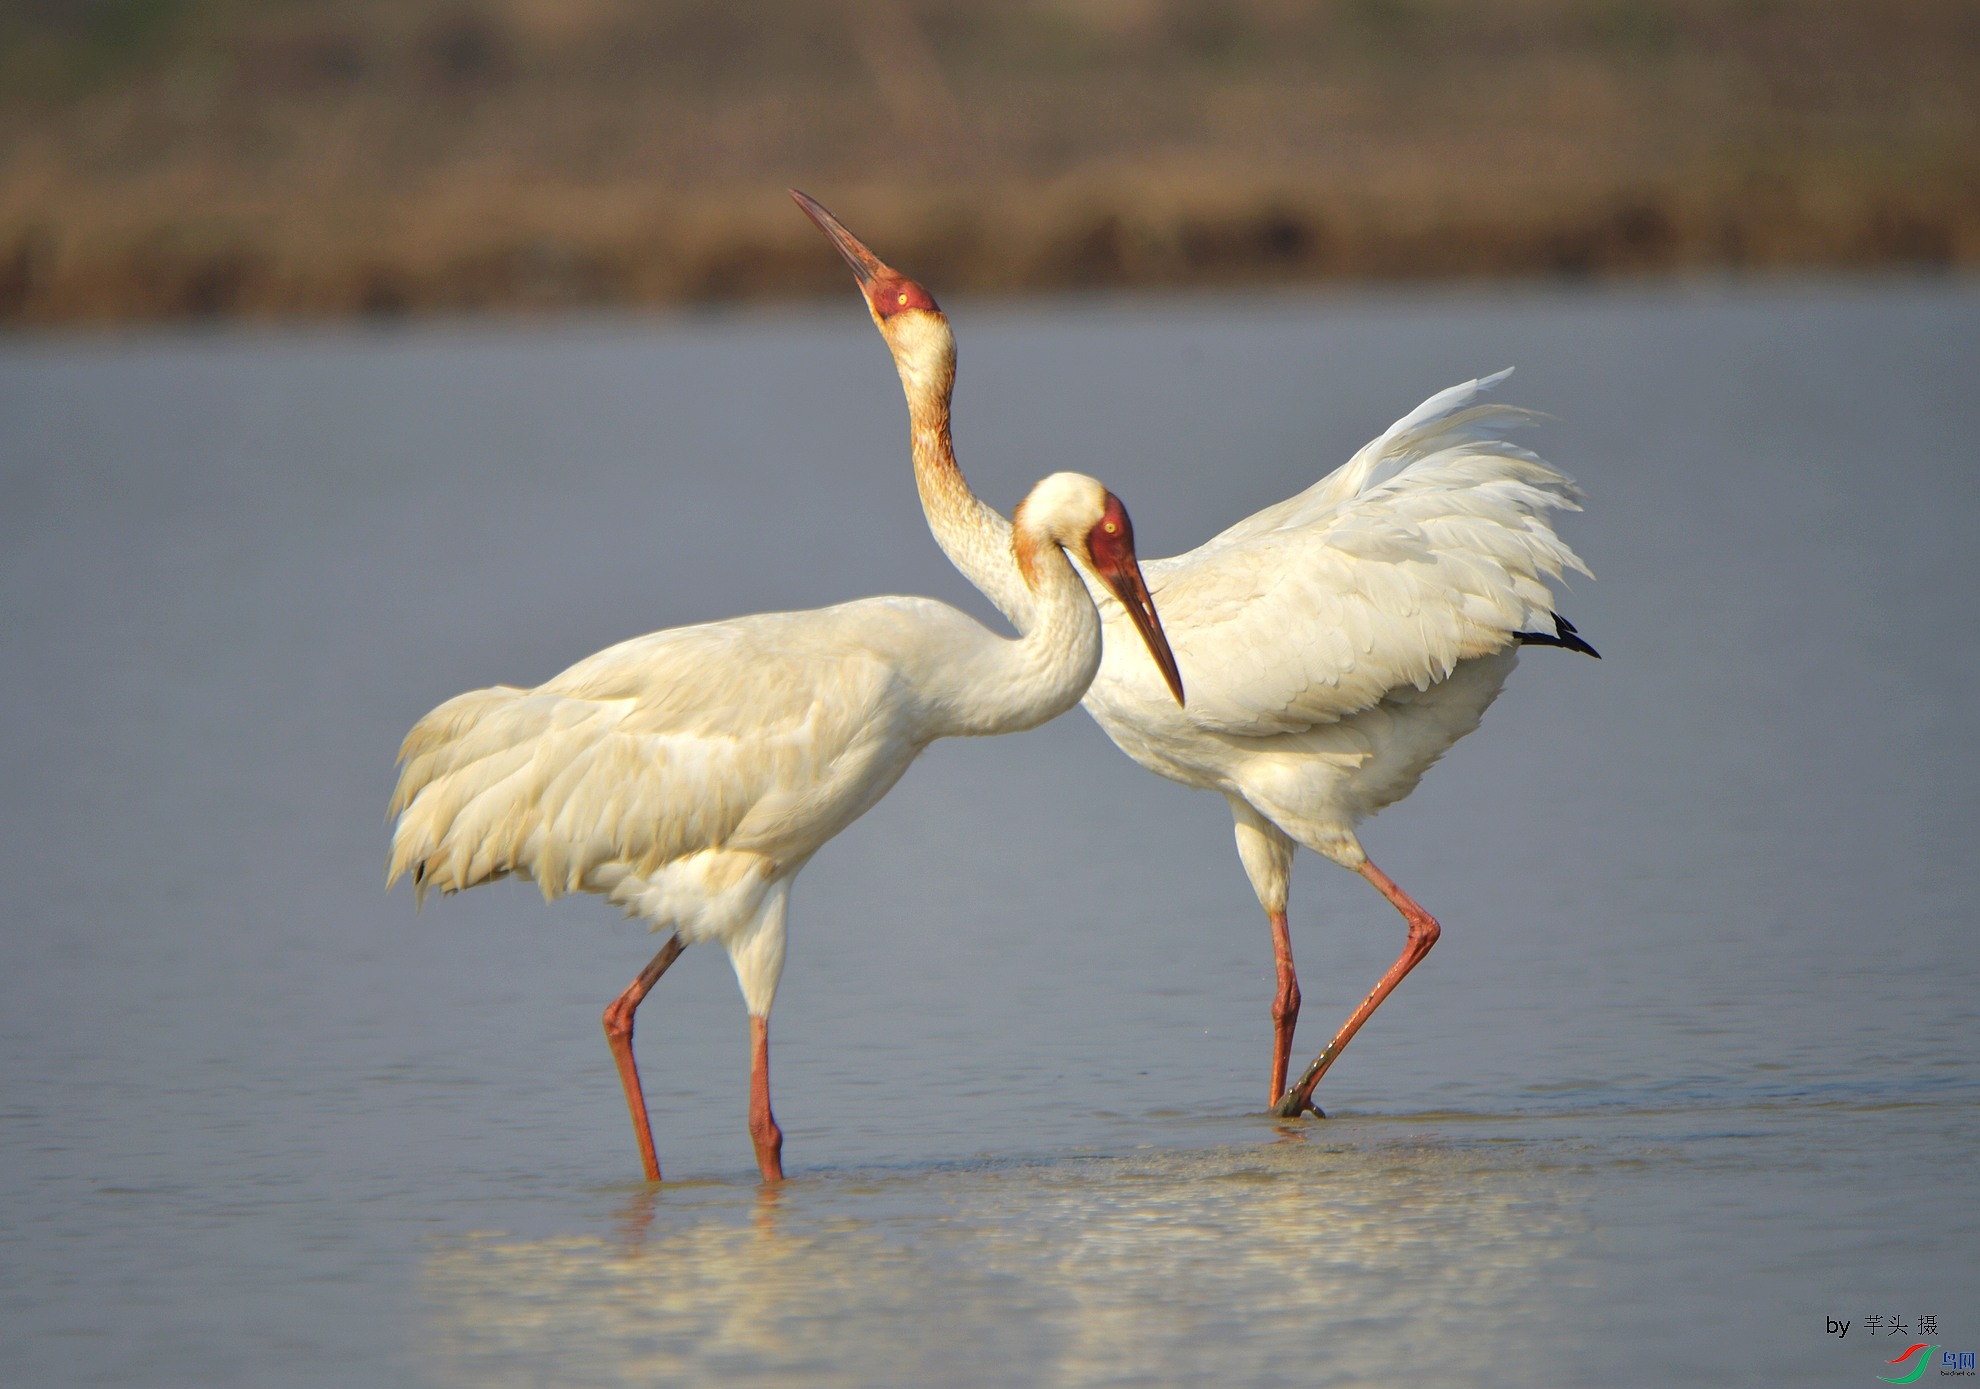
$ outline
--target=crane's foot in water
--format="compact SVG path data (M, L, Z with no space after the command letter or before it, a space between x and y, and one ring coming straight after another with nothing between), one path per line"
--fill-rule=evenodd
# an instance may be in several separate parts
M1284 1119L1297 1119L1307 1112L1320 1119L1326 1119L1328 1115L1309 1097L1295 1101L1294 1094L1288 1093L1270 1112L1277 1117Z

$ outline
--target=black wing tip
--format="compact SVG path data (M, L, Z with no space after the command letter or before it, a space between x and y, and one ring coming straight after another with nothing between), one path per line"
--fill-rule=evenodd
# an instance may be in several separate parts
M1584 654L1595 659L1601 659L1600 653L1578 634L1578 630L1569 620L1557 613L1550 613L1557 628L1553 634L1534 632L1519 632L1515 634L1519 644L1555 646Z

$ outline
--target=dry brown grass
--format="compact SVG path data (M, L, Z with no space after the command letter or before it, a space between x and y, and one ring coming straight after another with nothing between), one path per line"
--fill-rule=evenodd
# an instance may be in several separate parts
M793 183L826 200L885 255L945 291L1365 278L1641 273L1692 267L1785 268L1980 265L1980 4L1950 0L1240 0L1037 0L1000 6L951 0L852 0L822 5L604 0L0 0L0 319L40 322L237 314L260 316L664 302L841 290L841 269L781 192Z

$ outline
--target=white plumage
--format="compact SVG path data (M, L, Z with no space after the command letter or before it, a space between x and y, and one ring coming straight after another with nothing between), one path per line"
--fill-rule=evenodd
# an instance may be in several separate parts
M1152 771L1238 798L1300 842L1355 870L1365 858L1353 833L1360 820L1409 793L1432 761L1477 724L1511 668L1522 633L1554 632L1548 582L1582 563L1550 528L1548 511L1578 506L1570 481L1502 436L1528 420L1528 412L1478 402L1497 377L1453 388L1435 396L1305 493L1260 512L1185 555L1149 562L1145 569L1192 692L1188 714L1178 718L1158 706L1129 664L1103 662L1085 705L1118 745Z
M1596 654L1552 608L1550 584L1584 565L1552 529L1551 512L1580 507L1571 480L1507 438L1534 416L1484 398L1505 372L1435 394L1306 491L1248 517L1189 553L1144 565L1191 696L1186 710L1165 699L1120 644L1124 613L1102 595L1103 664L1083 703L1118 747L1151 772L1228 798L1242 862L1272 925L1279 972L1271 1094L1282 1115L1298 1116L1338 1051L1437 938L1437 923L1369 862L1355 831L1361 820L1406 795L1453 742L1476 728L1526 643L1548 643ZM852 266L899 370L908 399L917 483L931 530L953 564L1013 621L1023 624L1031 600L1004 555L1007 522L971 493L955 461L948 422L955 358L951 330L927 291L883 264L813 199L793 194ZM1284 913L1294 844L1298 843L1366 876L1402 912L1411 930L1403 955L1291 1091L1283 1089L1299 997Z
M1013 573L1029 597L1020 640L1000 639L958 611L926 598L880 597L807 612L766 614L653 633L598 652L534 689L501 686L457 695L417 722L403 745L387 884L410 872L418 890L455 891L511 874L535 880L548 900L573 890L601 894L677 936L605 1015L650 1179L660 1177L631 1054L632 1013L684 945L714 939L728 948L754 1027L752 1128L765 1178L780 1177L780 1138L768 1106L767 1021L783 963L789 883L814 852L880 799L933 739L1026 730L1072 707L1100 665L1100 631L1095 607L1065 554L1070 550L1125 602L1142 609L1147 648L1171 675L1174 669L1132 554L1130 528L1118 501L1092 478L1058 473L1035 487L1007 541Z
M1546 523L1549 510L1577 505L1568 479L1502 437L1525 422L1526 412L1477 400L1502 374L1436 395L1307 492L1247 518L1183 557L1149 562L1150 582L1164 595L1179 649L1199 671L1188 722L1194 729L1252 736L1304 731L1366 710L1402 685L1425 690L1467 659L1498 653L1518 632L1550 630L1552 600L1546 581L1581 563Z

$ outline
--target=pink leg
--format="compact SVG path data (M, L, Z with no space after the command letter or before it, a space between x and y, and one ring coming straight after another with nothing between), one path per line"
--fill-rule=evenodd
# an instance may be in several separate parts
M659 1183L661 1174L632 1047L635 1012L649 991L685 948L685 941L676 933L632 983L605 1010L602 1021L622 1082L641 1154L646 1180Z
M1423 959L1441 935L1438 923L1371 862L1364 862L1359 871L1401 912L1409 926L1404 952L1274 1110L1280 1117L1295 1118L1312 1106L1311 1095L1317 1084L1361 1026L1410 970Z
M1290 1052L1301 1000L1290 945L1288 921L1284 909L1269 913L1277 971L1278 985L1272 1011L1275 1034L1275 1044L1268 1103L1275 1106L1283 1096L1289 1067Z
M751 1097L749 1125L763 1181L772 1183L784 1180L781 1162L782 1133L773 1116L770 1105L767 1018L752 1015L750 1019L752 1047Z

